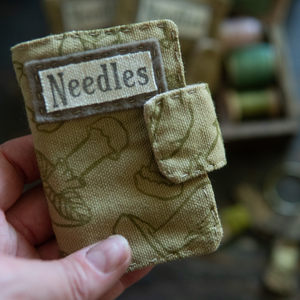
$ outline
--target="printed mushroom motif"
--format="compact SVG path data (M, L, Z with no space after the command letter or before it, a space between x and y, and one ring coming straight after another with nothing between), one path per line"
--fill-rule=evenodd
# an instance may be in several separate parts
M126 237L128 233L127 231L130 226L132 236L138 236L146 242L158 255L164 259L168 259L170 255L181 257L187 256L186 253L186 249L192 247L194 243L204 242L207 235L214 233L216 222L213 209L208 208L199 203L199 198L204 197L210 193L211 186L208 179L205 175L198 185L192 190L182 197L179 197L181 201L176 210L166 216L166 217L155 224L144 219L137 215L124 213L119 216L114 225L112 234L120 234ZM176 238L172 239L165 239L166 232L172 232L175 227L178 227L179 223L181 228L176 234ZM192 207L196 207L206 213L201 215L197 209L191 210ZM199 220L196 224L189 221L195 217ZM197 216L192 216L194 212ZM154 210L151 214L155 214ZM181 233L185 231L185 235Z
M156 198L160 200L167 201L173 200L181 195L183 191L183 184L176 185L163 176L159 170L155 161L153 158L148 165L142 167L134 176L134 180L135 186L137 190L145 195Z
M122 152L128 146L128 132L121 122L115 118L109 117L102 117L88 127L86 137L73 148L65 158L61 158L54 164L47 159L45 155L38 151L36 151L46 194L50 202L57 212L57 216L52 216L53 224L60 227L75 227L82 226L90 222L92 217L92 213L86 202L82 198L78 190L86 186L85 176L87 175L102 163L105 159L118 160ZM84 164L77 164L78 168L75 170L70 167L76 165L72 161L84 161L85 153L91 153L93 162L87 166ZM102 152L98 151L102 148Z

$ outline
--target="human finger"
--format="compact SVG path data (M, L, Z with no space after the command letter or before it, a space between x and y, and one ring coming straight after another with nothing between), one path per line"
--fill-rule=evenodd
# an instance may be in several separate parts
M41 184L21 194L23 195L19 199L11 208L6 211L6 219L17 231L21 233L30 244L35 246L43 243L54 235L45 194Z
M17 231L15 229L6 219L5 213L0 209L0 254L3 254L27 258L39 258L36 249Z
M0 209L5 211L14 204L23 192L24 184L36 181L40 175L35 154L32 137L31 135L12 140L0 145Z
M37 247L36 248L37 251L39 255L42 260L53 260L61 258L59 249L56 238L54 236L42 244Z
M0 284L1 296L3 300L12 299L53 300L51 299L62 300L92 300L100 299L108 290L114 286L129 266L131 258L131 251L126 239L121 236L113 236L105 240L92 246L81 250L63 259L49 262L34 260L28 260L4 256L0 256L0 263L2 271L0 275Z

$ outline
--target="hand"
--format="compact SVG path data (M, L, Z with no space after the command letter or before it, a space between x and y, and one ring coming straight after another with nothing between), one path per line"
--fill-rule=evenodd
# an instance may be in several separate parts
M121 294L124 290L149 272L152 268L148 268L123 275L130 263L131 257L131 251L126 239L120 236L114 236L91 246L85 248L63 259L59 259L59 252L52 228L45 195L41 184L23 193L24 184L36 181L39 177L39 173L31 135L7 142L0 147L0 283L1 299L17 299L60 300L103 299L107 300L114 299Z

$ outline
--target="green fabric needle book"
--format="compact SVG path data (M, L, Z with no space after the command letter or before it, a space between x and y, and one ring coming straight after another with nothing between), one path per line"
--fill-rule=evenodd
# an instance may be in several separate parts
M149 265L212 252L218 247L222 236L222 229L219 219L212 188L207 173L226 165L226 160L222 137L208 86L204 83L186 86L177 27L174 23L168 20L160 20L105 29L64 33L20 44L12 48L13 63L23 94L44 188L54 229L62 256L68 255L83 247L115 234L120 234L127 238L133 251L132 262L128 271L142 268Z

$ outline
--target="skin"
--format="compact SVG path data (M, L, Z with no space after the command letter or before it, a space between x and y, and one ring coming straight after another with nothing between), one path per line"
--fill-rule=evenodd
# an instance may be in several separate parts
M0 281L1 299L34 299L45 300L92 299L111 300L119 296L123 291L148 273L151 267L123 275L130 264L131 256L131 251L124 237L113 237L83 249L63 259L59 259L59 251L53 231L46 200L42 185L37 186L23 193L24 185L38 180L40 176L31 136L27 136L9 141L0 146Z

